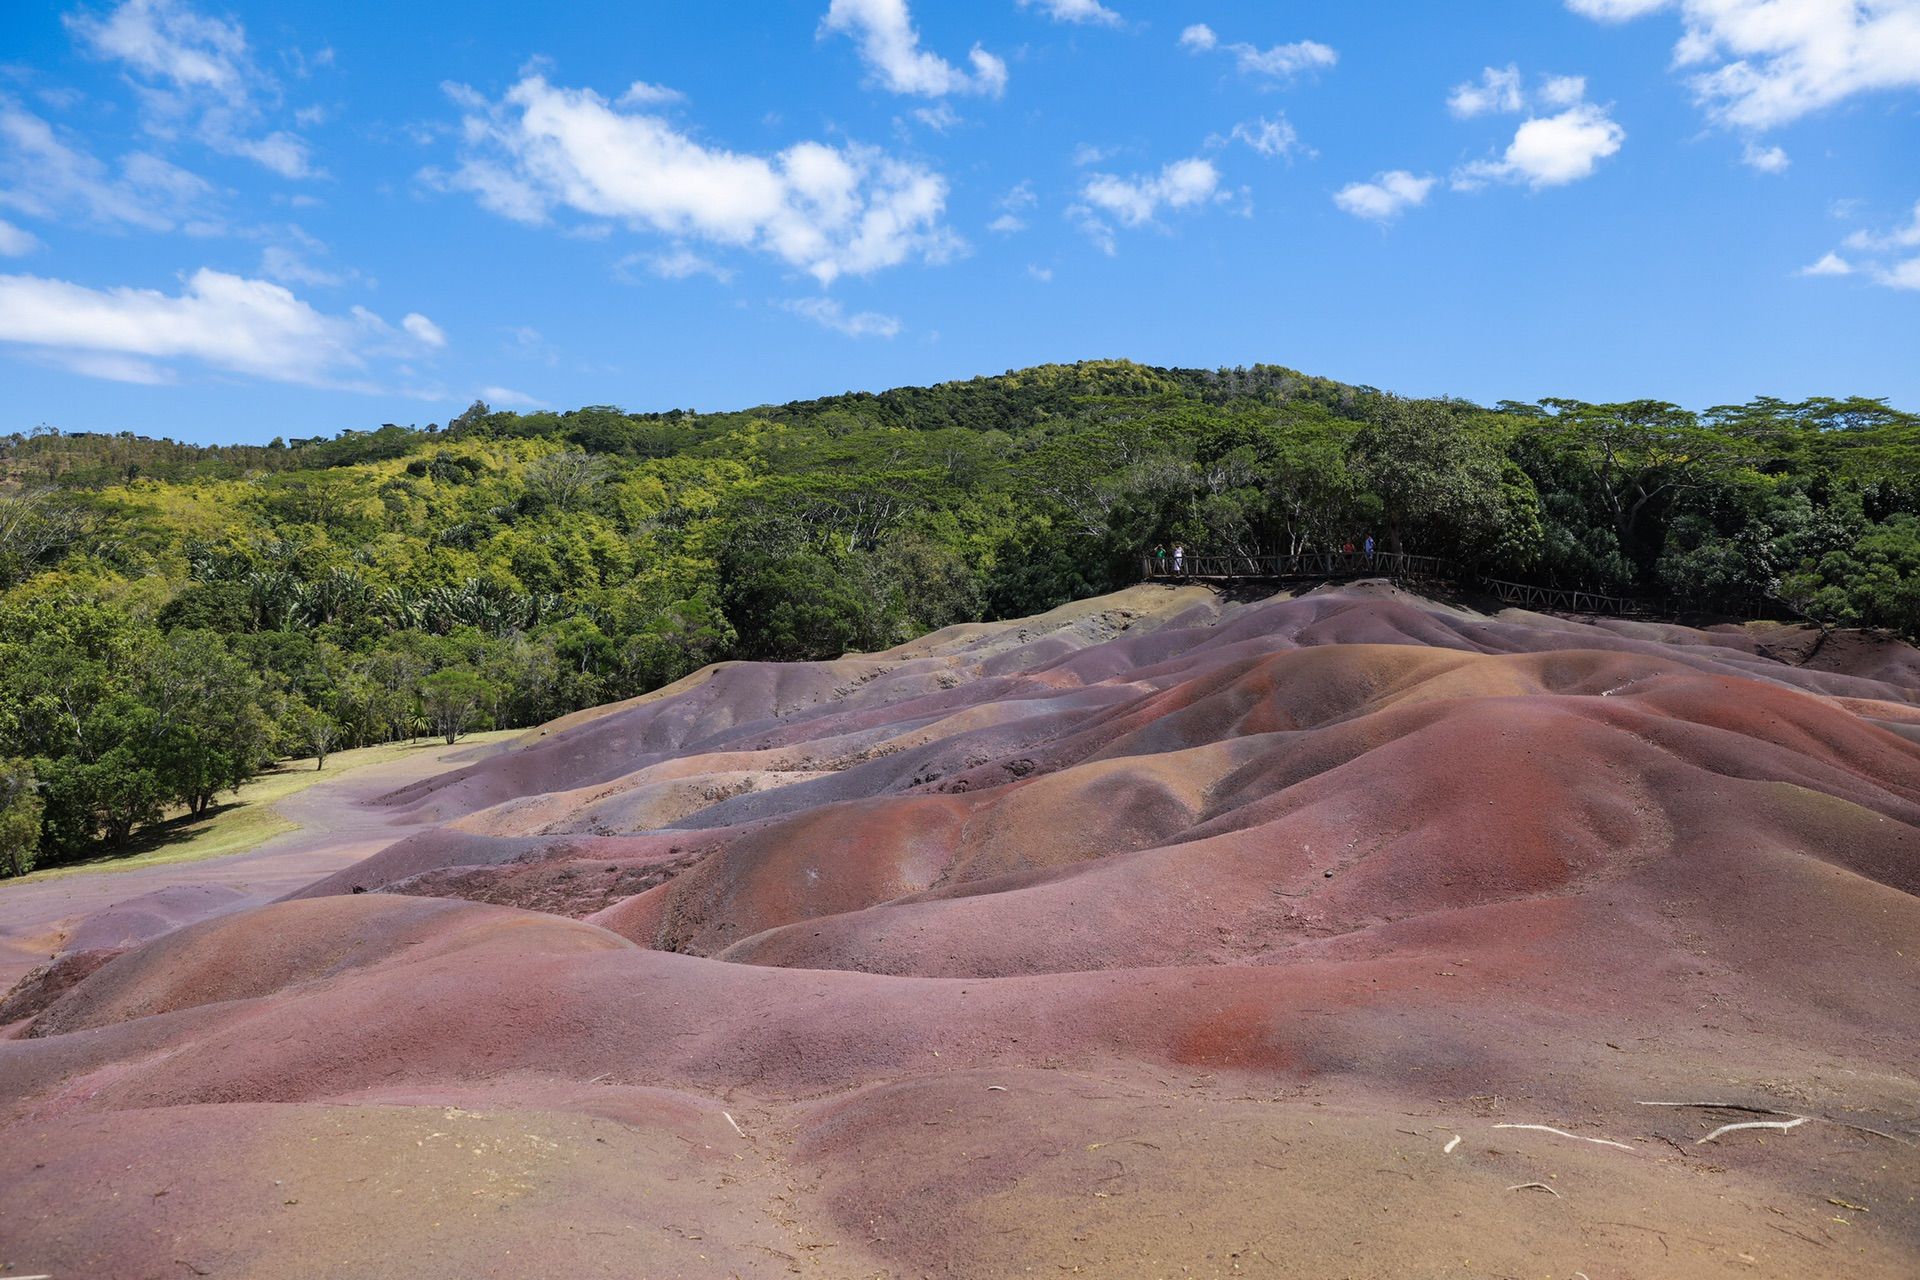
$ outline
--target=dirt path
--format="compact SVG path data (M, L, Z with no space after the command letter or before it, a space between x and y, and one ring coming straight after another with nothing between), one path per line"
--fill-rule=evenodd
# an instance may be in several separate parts
M173 895L161 909L173 925L271 900L355 862L418 829L419 823L395 822L389 812L367 807L366 802L397 788L503 750L513 735L502 734L449 747L436 742L370 763L271 802L273 811L297 827L244 852L224 856L126 867L108 863L59 876L0 885L0 992L55 953L78 922L103 911L171 890L191 887L192 895Z

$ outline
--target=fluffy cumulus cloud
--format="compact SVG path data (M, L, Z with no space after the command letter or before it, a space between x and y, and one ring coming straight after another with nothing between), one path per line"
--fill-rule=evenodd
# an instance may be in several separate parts
M1205 203L1213 197L1219 186L1219 173L1213 162L1200 158L1189 158L1167 164L1156 176L1121 178L1113 175L1095 174L1083 187L1082 196L1090 203L1111 213L1127 225L1136 226L1151 220L1161 207L1182 209Z
M959 248L959 241L942 223L949 186L939 174L862 145L802 142L769 157L705 146L657 114L621 109L590 90L554 86L536 74L520 81L496 104L460 85L447 90L466 110L460 163L450 171L431 169L422 174L430 183L471 193L492 211L529 224L544 223L559 209L664 234L683 244L693 242L765 252L828 283L842 275L864 275L914 259L941 261Z
M1223 43L1211 26L1201 23L1185 27L1178 40L1179 46L1195 54L1222 52L1231 55L1239 72L1260 79L1275 81L1290 79L1306 71L1332 67L1338 62L1337 52L1327 45L1311 40L1275 45L1264 49L1247 42Z
M1503 68L1486 67L1477 81L1467 81L1454 87L1448 98L1449 111L1457 118L1466 119L1494 113L1514 114L1536 107L1561 108L1574 106L1585 99L1587 85L1584 77L1575 75L1545 75L1530 89L1517 65L1510 64Z
M1572 106L1586 97L1587 85L1586 77L1574 75L1551 75L1544 78L1538 90L1538 98L1548 106L1559 107Z
M1602 21L1620 22L1665 10L1677 10L1684 28L1674 50L1674 64L1687 70L1697 101L1719 122L1741 128L1766 131L1860 94L1920 87L1920 5L1911 0L1565 0L1571 10Z
M1034 8L1040 10L1056 21L1065 23L1116 26L1124 25L1120 14L1094 0L1018 0L1021 8Z
M1300 149L1300 140L1293 125L1283 115L1271 119L1264 117L1236 124L1229 135L1232 140L1242 142L1261 156L1271 159L1290 156Z
M1521 73L1516 66L1510 65L1504 68L1485 68L1479 81L1469 81L1455 87L1448 98L1449 109L1458 118L1470 118L1491 112L1519 112L1525 104Z
M66 23L82 49L96 58L121 65L140 92L144 122L149 131L166 138L185 131L216 151L250 159L286 178L317 177L308 142L293 132L263 126L263 116L279 102L278 84L255 63L241 24L203 15L178 0L129 0L103 13L83 11L69 16Z
M12 343L85 374L150 384L173 380L179 362L194 362L222 372L312 386L374 389L370 379L381 363L417 357L444 344L444 335L425 316L410 314L397 329L361 307L345 315L322 313L279 284L203 269L187 278L178 294L130 287L99 289L67 281L27 275L0 275L0 342Z
M1789 155L1780 146L1764 146L1749 140L1743 151L1742 162L1760 173L1779 174L1784 172L1792 165Z
M843 34L855 41L861 58L879 84L892 93L932 97L961 93L1001 95L1008 80L1004 61L975 44L968 55L972 73L961 70L943 58L922 48L920 34L914 25L906 0L833 0L821 24L822 34Z
M1221 190L1219 169L1208 159L1194 157L1168 163L1157 173L1126 177L1105 173L1091 173L1081 188L1080 200L1067 208L1066 214L1101 252L1111 255L1117 253L1118 241L1111 219L1131 228L1151 224L1162 210L1190 210L1227 197Z
M116 168L106 164L43 118L0 95L0 207L39 219L76 219L101 225L165 232L208 220L212 189L202 179L150 153L136 152L123 157Z
M904 326L898 317L869 311L849 313L837 300L821 297L787 300L779 304L780 308L823 327L853 338L875 337L889 339L898 335Z
M1357 217L1380 222L1391 221L1409 209L1425 203L1437 180L1430 176L1417 176L1407 170L1393 170L1376 175L1371 181L1351 183L1334 194L1334 202L1342 210Z
M1452 185L1458 190L1474 190L1490 182L1520 183L1536 189L1567 184L1592 176L1601 161L1619 152L1627 133L1602 107L1582 102L1552 116L1531 118L1522 123L1500 158L1470 163L1455 172Z

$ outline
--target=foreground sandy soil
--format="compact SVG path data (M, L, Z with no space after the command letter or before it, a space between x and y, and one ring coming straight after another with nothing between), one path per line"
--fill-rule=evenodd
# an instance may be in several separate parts
M959 628L888 653L817 664L721 666L645 699L576 716L459 768L304 794L331 811L275 869L283 899L208 910L184 897L234 887L217 862L173 868L152 909L0 895L0 927L58 954L0 1005L0 1276L1013 1276L1912 1277L1920 1251L1920 653L1874 640L1479 614L1365 586L1236 604L1196 589L1141 588L1019 623Z

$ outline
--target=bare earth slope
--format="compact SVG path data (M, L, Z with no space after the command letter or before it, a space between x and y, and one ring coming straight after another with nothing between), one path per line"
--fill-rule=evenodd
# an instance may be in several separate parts
M1783 632L1481 615L1370 584L1238 604L1197 589L1140 588L1019 623L955 628L890 652L806 665L726 664L643 699L567 718L506 751L383 797L398 842L271 905L228 911L133 947L17 1009L0 1049L0 1273L106 1276L1546 1276L1913 1276L1920 1253L1920 654L1883 642L1824 644Z

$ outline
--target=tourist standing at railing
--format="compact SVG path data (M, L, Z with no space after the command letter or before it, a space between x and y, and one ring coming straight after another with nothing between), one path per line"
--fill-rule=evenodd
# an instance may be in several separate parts
M1185 551L1183 543L1175 542L1173 549L1173 572L1176 577L1184 574Z
M1375 562L1375 538L1369 533L1364 540L1364 551L1367 565L1370 570Z
M1165 544L1156 544L1154 549L1152 566L1154 576L1166 577L1168 552Z

